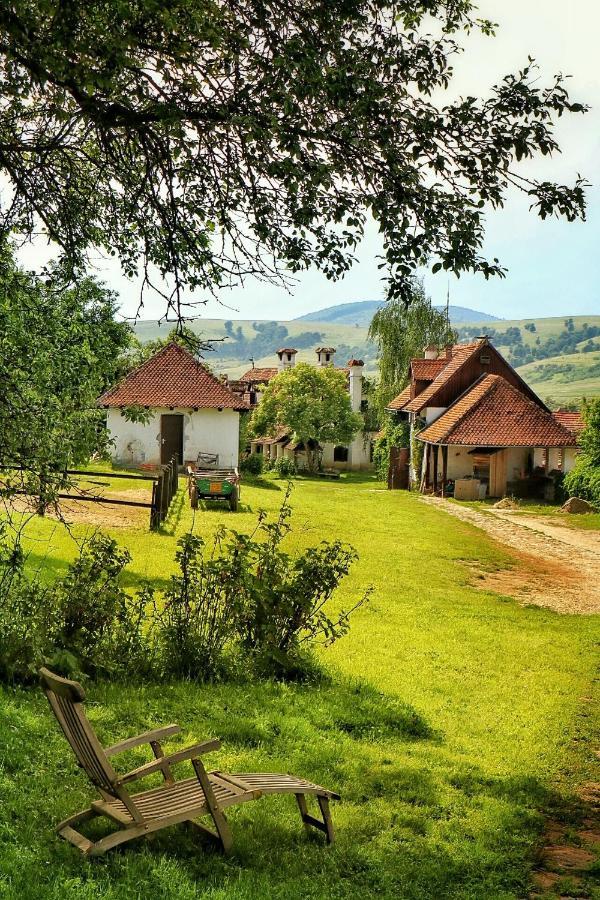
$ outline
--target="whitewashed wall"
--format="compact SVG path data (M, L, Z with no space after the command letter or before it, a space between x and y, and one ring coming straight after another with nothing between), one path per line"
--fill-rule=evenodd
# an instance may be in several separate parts
M126 420L119 409L109 408L107 412L107 428L113 444L111 454L114 461L129 465L150 464L160 465L160 418L162 414L183 414L183 443L184 461L195 461L199 452L219 454L219 465L223 467L237 466L239 450L239 412L225 408L220 412L216 409L205 409L192 412L188 409L178 408L173 409L159 408L152 411L152 418L148 424L134 423Z

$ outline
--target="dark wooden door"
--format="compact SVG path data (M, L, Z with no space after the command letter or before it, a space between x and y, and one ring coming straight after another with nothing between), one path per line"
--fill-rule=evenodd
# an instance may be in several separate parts
M179 414L166 414L161 416L161 463L165 464L169 463L172 457L176 454L179 466L183 464L183 415Z

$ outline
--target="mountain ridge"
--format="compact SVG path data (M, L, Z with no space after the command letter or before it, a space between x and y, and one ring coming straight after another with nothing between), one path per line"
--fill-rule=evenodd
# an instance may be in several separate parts
M368 327L373 316L378 309L385 305L385 301L357 301L331 306L296 317L293 321L318 322L356 325L364 327ZM451 323L455 324L500 321L496 316L469 308L450 304L449 309ZM439 311L444 311L446 307L440 306L435 306Z

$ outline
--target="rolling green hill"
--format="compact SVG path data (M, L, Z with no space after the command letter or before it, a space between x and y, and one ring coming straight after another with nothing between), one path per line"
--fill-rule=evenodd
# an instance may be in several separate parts
M519 373L545 401L552 400L552 406L578 401L583 397L600 396L600 350L587 353L571 354L553 357L539 362L531 363L519 368Z

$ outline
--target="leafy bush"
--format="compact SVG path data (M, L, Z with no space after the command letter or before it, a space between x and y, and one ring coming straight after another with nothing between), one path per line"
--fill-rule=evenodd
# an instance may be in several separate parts
M264 462L262 454L252 453L242 460L240 468L243 472L254 475L260 475L263 471Z
M583 453L578 459L574 468L565 476L564 483L564 488L570 497L577 497L586 500L600 510L600 466L594 466Z
M120 549L114 540L97 533L81 550L79 557L70 567L66 575L47 587L25 576L22 557L18 553L10 559L3 555L2 584L4 588L0 605L0 679L11 681L27 682L34 677L40 665L47 664L66 675L79 674L131 675L144 674L152 668L152 656L148 633L147 603L151 599L146 589L131 599L120 585L121 574L130 557L127 551Z
M335 590L357 556L353 548L338 541L321 543L293 559L282 550L282 542L290 530L291 508L289 502L291 489L289 485L277 519L269 523L262 513L253 536L231 534L232 539L228 549L238 568L237 574L239 591L238 633L243 647L251 652L260 668L281 677L296 677L306 671L310 650L318 643L328 646L345 634L349 628L349 616L369 599L370 589L349 609L330 614L328 604ZM266 539L256 540L259 534Z
M356 558L354 549L337 541L323 542L293 558L282 550L282 542L290 530L290 484L277 519L269 522L261 511L255 531L249 535L221 528L208 547L201 538L188 533L179 541L176 559L180 570L159 598L147 584L131 598L122 587L122 572L131 557L110 538L97 533L84 547L65 575L48 587L26 577L21 547L0 539L0 680L26 683L34 678L40 665L46 664L65 675L121 678L178 676L202 681L226 676L234 659L253 672L290 678L307 677L317 670L312 650L317 642L328 646L348 631L350 614L368 599L369 591L348 611L330 612L330 598Z
M280 457L274 462L273 469L278 478L287 479L294 477L297 473L296 467L294 461L288 457L284 456Z
M211 553L206 557L204 540L189 533L179 540L176 556L181 575L173 576L161 610L156 612L157 630L161 663L165 674L207 681L223 673L224 667L224 647L232 638L235 632L237 601L237 587L234 574L235 569L227 555L219 553L222 536L221 531L216 536Z

